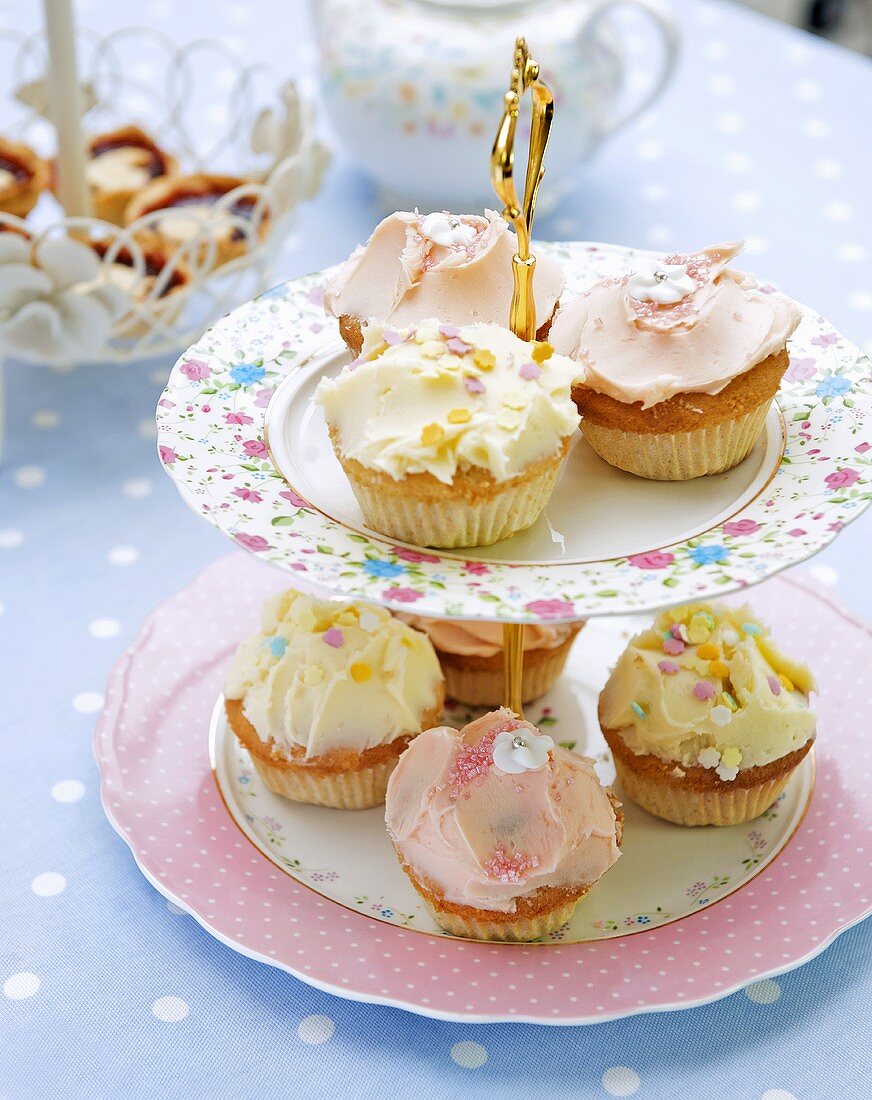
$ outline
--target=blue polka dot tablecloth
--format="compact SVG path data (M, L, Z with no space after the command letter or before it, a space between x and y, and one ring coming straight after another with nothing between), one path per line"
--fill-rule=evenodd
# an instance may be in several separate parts
M855 926L807 966L705 1007L574 1028L439 1022L335 998L228 950L147 884L102 813L90 739L108 672L150 609L229 548L221 537L189 513L157 466L153 411L171 363L165 360L116 369L84 365L67 372L7 364L7 440L0 478L0 694L4 737L0 785L0 1096L5 1100L96 1098L446 1097L637 1097L641 1100L860 1100L872 1094L868 1017L872 987L870 924ZM726 4L671 0L685 42L677 77L657 107L612 140L579 176L577 195L537 223L541 238L599 239L653 247L692 247L741 236L748 241L746 264L788 293L821 309L853 342L872 348L872 216L868 183L872 169L872 68L867 61ZM165 0L77 0L78 19L103 33L130 24L154 26L181 41L206 33L286 69L311 66L314 53L301 4L175 4ZM282 278L317 269L343 258L382 214L369 186L338 156L321 195L306 210L279 266ZM872 619L868 564L869 523L862 520L808 567L858 612ZM37 7L21 0L4 5L1 20L25 28L38 18Z

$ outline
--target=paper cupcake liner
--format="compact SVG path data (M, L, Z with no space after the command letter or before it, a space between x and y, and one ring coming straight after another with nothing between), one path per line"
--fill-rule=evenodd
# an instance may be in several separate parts
M506 695L501 653L496 659L500 667L492 669L460 668L446 663L442 663L446 694L450 697L472 706L498 706L504 704ZM522 680L522 702L527 703L543 696L553 685L563 671L574 635L533 664L525 662Z
M725 471L739 464L752 450L761 432L771 403L769 399L736 419L682 433L639 433L601 426L586 418L582 419L581 428L585 438L597 454L613 466L648 479L666 481L681 481Z
M259 776L271 791L293 801L342 809L367 809L384 803L388 780L397 762L399 757L355 770L323 774L314 774L306 767L273 766L251 753L251 760Z
M769 808L785 788L794 768L751 787L696 789L688 785L664 783L660 777L635 770L626 762L616 755L614 761L622 793L651 814L674 823L687 826L715 825L720 827L749 821L759 816Z
M373 480L371 470L365 479L360 477L355 465L342 463L368 527L390 538L415 545L442 548L472 547L489 545L527 528L535 522L551 495L559 473L563 454L562 450L551 463L543 464L525 481L512 480L484 499L472 502L451 495L449 486L444 498L419 499L406 492L402 481L396 482L386 475Z
M478 910L479 916L466 916L438 909L425 898L437 924L451 934L463 938L503 942L528 942L539 939L555 931L570 920L583 894L579 894L577 898L534 916L507 921L497 921L488 918L486 911Z

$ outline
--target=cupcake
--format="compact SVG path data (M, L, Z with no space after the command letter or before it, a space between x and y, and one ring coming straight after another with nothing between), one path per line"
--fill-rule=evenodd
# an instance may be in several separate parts
M781 295L763 289L750 277L725 267L741 250L742 244L724 244L690 255L671 255L623 278L603 280L559 311L549 337L555 349L584 365L572 392L582 418L582 432L594 451L614 467L654 480L685 480L730 469L742 461L754 447L789 361L786 344L802 317L798 305Z
M8 141L0 136L0 211L22 218L26 217L34 207L42 192L48 184L49 174L47 163L24 143Z
M458 936L491 940L533 941L555 930L570 919L578 902L619 858L623 819L619 805L600 783L591 761L555 746L552 739L504 709L487 714L460 731L445 727L427 730L411 743L389 781L386 802L386 824L400 863L442 929Z
M518 249L517 241L500 215L489 209L484 215L454 215L444 212L421 215L417 211L392 213L377 226L366 245L359 247L327 284L324 295L325 310L338 318L341 334L354 354L360 354L363 328L370 319L402 327L435 315L454 326L480 322L508 324L513 288L512 260ZM540 256L535 269L534 290L539 339L545 338L564 286L564 276L557 262Z
M815 716L809 708L809 694L816 686L809 668L783 655L749 608L714 603L689 605L660 613L653 626L630 640L599 698L599 720L612 753L623 793L652 814L681 825L729 825L753 819L765 811L783 791L792 773L810 750L815 736Z
M434 646L445 677L445 690L449 697L473 706L499 706L505 696L504 671L503 624L494 622L433 619L401 613L397 616L416 629L426 632ZM524 656L521 699L525 704L540 697L551 688L563 670L574 638L584 624L578 622L562 624L527 624L523 633Z
M442 674L428 637L393 618L385 609L360 603L323 601L289 590L268 600L263 610L261 631L240 643L228 674L225 689L226 716L234 733L248 753L259 776L272 791L294 801L348 809L361 809L383 803L388 777L411 738L440 719L443 699Z
M524 342L504 328L489 323L457 327L431 319L403 331L371 323L367 328L361 356L333 379L322 379L314 397L323 407L333 445L370 528L394 539L418 545L450 548L491 544L533 524L552 492L579 418L569 393L576 366L569 360L553 354L549 344Z
M125 209L134 196L154 180L173 175L178 167L176 159L164 150L139 126L129 125L92 137L88 142L86 152L87 158L85 170L95 217L120 225L124 222Z

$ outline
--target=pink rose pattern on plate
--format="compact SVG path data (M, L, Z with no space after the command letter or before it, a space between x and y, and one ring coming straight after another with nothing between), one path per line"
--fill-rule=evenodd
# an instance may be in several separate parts
M269 394L303 357L323 344L327 322L321 306L322 273L278 287L219 321L176 365L157 413L161 460L196 508L242 547L347 596L377 599L424 614L552 621L644 609L744 587L819 550L872 500L872 433L869 422L872 394L868 360L810 309L792 342L791 362L778 398L789 429L785 456L765 494L715 529L685 542L606 561L577 565L521 566L438 555L423 549L396 547L347 530L314 510L283 480L272 465L263 432ZM566 269L568 297L603 277L619 277L640 265L640 255L622 248L571 243L538 246Z

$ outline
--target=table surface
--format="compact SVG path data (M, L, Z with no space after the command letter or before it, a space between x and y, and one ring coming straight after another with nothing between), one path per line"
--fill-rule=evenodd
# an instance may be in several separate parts
M706 1007L581 1028L448 1024L334 998L226 949L149 887L102 813L90 737L108 671L149 611L229 546L187 510L156 463L153 410L171 363L167 360L122 368L81 366L67 373L11 363L7 369L8 430L0 484L0 627L5 764L0 775L0 981L0 1097L152 1097L393 1096L495 1095L671 1098L704 1096L777 1100L867 1097L870 1063L867 1020L872 982L869 921L844 935L821 956L800 969ZM747 265L788 293L819 308L856 344L872 347L872 282L866 254L872 243L869 191L872 69L867 61L726 4L671 0L685 40L677 77L657 107L617 137L580 173L577 196L537 223L539 236L685 247L743 235L749 242ZM162 27L180 41L205 33L221 35L250 55L310 70L315 56L301 5L291 0L272 34L253 3L172 5L166 0L78 0L79 19L102 32L131 23ZM287 278L336 262L366 235L382 212L367 184L338 156L322 193L304 212L277 273ZM866 518L850 528L811 567L857 611L872 617ZM19 0L3 9L11 24L29 26L38 7ZM638 52L645 40L633 35L626 45Z

